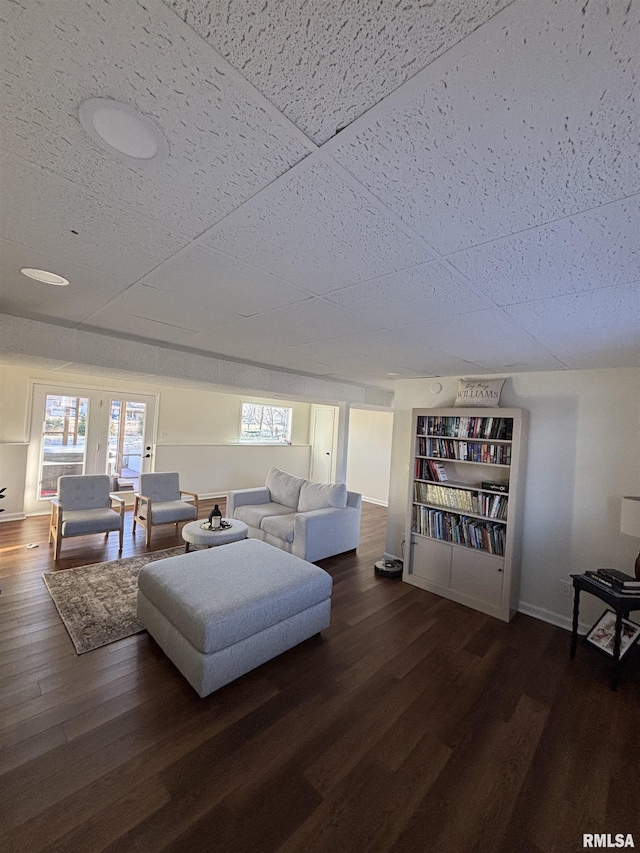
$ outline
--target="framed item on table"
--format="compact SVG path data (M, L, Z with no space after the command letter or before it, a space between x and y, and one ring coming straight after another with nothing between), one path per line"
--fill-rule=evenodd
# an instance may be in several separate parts
M616 615L614 611L606 609L586 636L585 640L611 657L614 657L614 644L616 620ZM640 625L626 619L622 619L620 654L620 660L625 655L640 635Z

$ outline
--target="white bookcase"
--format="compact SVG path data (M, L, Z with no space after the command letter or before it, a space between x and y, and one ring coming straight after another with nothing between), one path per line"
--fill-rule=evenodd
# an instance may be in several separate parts
M519 590L520 552L528 413L521 409L494 408L413 409L409 501L406 540L408 546L403 575L405 581L508 622L517 610Z

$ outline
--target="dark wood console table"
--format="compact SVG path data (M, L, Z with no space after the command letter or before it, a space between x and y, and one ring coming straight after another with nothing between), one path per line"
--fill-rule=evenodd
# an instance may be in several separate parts
M593 580L587 575L581 574L579 575L571 575L573 581L574 593L573 620L570 657L574 658L576 653L578 634L578 621L580 592L583 590L606 602L616 614L616 623L614 641L614 652L613 659L614 669L610 688L617 691L619 676L622 619L627 619L631 611L640 610L640 591L636 594L626 594L620 593Z

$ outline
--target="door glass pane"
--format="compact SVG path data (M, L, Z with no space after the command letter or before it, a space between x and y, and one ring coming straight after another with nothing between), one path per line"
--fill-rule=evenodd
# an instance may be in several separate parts
M59 476L69 474L81 474L85 473L86 457L86 433L89 408L89 399L85 397L65 396L53 394L47 394L45 402L45 411L43 429L42 456L39 483L39 499L46 499L57 495L57 480Z
M113 491L138 491L144 449L144 434L146 411L146 403L133 401L112 400L110 409L107 472L114 479Z

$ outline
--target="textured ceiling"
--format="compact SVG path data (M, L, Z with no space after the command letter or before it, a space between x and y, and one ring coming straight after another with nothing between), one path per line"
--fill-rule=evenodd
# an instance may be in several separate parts
M0 311L11 315L173 347L347 382L390 387L389 373L407 377L640 365L640 199L638 78L640 74L640 17L637 1L469 0L310 2L306 0L148 0L1 1L2 110L0 232ZM110 158L87 137L78 120L78 106L90 97L111 97L135 105L164 131L171 150L165 165L143 167ZM19 272L22 266L47 268L71 280L69 288L54 288L27 280Z

